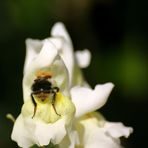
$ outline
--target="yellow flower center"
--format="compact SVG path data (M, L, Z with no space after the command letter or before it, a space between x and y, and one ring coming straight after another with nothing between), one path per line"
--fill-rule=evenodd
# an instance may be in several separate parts
M71 116L74 116L75 110L75 108L73 104L69 98L69 97L64 96L61 92L57 92L56 95L55 100L49 95L43 100L42 101L39 97L35 96L36 107L36 111L34 117L33 116L35 107L31 99L28 99L24 104L22 108L22 114L24 117L28 117L33 119L34 120L42 120L43 122L50 123L56 122L56 121L64 116L70 116L71 119Z

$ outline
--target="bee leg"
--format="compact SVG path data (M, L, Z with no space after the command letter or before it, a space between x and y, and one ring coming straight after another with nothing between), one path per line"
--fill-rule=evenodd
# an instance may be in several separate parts
M34 106L34 112L32 118L33 119L36 113L37 105L37 104L34 99L33 94L32 92L31 95L32 102Z
M54 103L52 103L53 108L55 112L58 116L62 116L59 114L58 114L54 105Z
M54 87L52 88L54 93L55 93L59 92L59 88L58 87Z
M58 116L62 116L59 114L58 114L54 105L56 97L56 93L58 92L55 92L54 90L52 91L53 95L52 105L55 112Z

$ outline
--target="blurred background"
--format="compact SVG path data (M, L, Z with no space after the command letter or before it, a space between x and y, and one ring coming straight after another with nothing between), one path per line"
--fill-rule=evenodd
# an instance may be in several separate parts
M123 145L127 148L137 148L146 147L147 143L148 121L147 117L148 111L148 68L147 64L148 54L147 48L148 32L148 8L148 1L144 0L139 1L131 0L6 0L0 2L0 63L1 73L0 90L1 94L0 111L0 148L14 148L18 146L15 143L11 141L10 137L13 124L5 117L7 113L12 113L16 118L20 112L23 103L22 92L22 87L23 67L25 55L25 39L29 37L32 38L43 39L50 36L50 30L53 24L58 21L64 22L71 36L75 50L81 50L85 48L91 49L92 57L92 61L89 67L83 70L85 76L87 80L93 88L98 83L104 83L110 81L114 83L115 87L106 105L100 110L108 121L122 121L125 125L134 127L134 132L129 139L123 139Z

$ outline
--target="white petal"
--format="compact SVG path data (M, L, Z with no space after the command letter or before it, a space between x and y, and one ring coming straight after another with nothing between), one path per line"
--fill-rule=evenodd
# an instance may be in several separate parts
M62 49L64 40L62 39L64 38L58 37L51 37L47 39L47 40L53 44L54 44L54 45L57 49L59 52L60 53Z
M61 38L62 40L62 46L60 50L59 48L60 52L60 55L62 58L67 68L69 73L70 83L72 82L73 77L74 63L74 59L73 46L69 35L64 25L65 24L58 22L60 23L56 23L52 28L51 32L51 36L55 38Z
M76 117L79 117L85 114L96 110L103 106L106 102L109 95L110 95L111 91L112 90L114 85L111 83L107 83L103 85L96 85L95 89L93 91L91 88L76 86L78 87L73 87L71 90L71 94L72 100L75 105L76 109Z
M106 133L115 138L118 138L123 136L127 138L128 138L128 137L133 131L134 130L130 127L127 127L122 124L124 123L116 123L110 122L106 122L105 127L105 129Z
M23 117L21 114L17 119L14 125L13 131L12 134L12 140L16 141L20 147L27 148L35 144L39 145L37 146L42 146L47 145L51 142L50 141L54 143L55 144L59 144L62 140L66 134L65 123L66 125L66 118L63 118L59 120L53 124L48 124L38 121L36 121L30 118L23 118Z
M71 42L70 36L69 35L63 23L61 22L59 22L55 24L54 25L51 30L51 35L54 37L61 37L65 39L66 41Z
M26 55L24 67L24 73L25 73L29 66L31 61L35 58L42 48L43 44L41 40L27 39L26 42Z
M36 49L32 48L28 49L27 47L27 54L25 66L26 68L25 70L28 74L28 70L29 72L31 71L35 71L36 69L40 69L40 67L45 67L51 65L54 59L56 58L57 54L57 50L55 46L50 42L47 40L45 40L41 47L42 48ZM26 41L33 43L31 42L36 42L40 44L42 44L37 41L33 40L28 40ZM30 45L29 42L28 44ZM27 64L28 62L28 66Z
M11 136L12 140L16 141L17 143L20 147L27 148L31 146L35 143L33 139L33 133L31 132L28 131L30 130L26 130L26 127L24 123L24 119L23 119L22 115L19 115L19 116L15 122L13 129L12 134Z
M111 138L106 135L101 129L94 127L92 127L92 129L87 131L85 134L84 141L84 147L87 148L98 148L98 145L101 148L120 148L120 146L118 142L114 141L115 140Z
M54 45L49 42L48 41L47 39L44 43L44 44L41 51L37 57L34 61L34 66L36 67L33 67L38 69L42 67L46 67L52 64L52 63L56 57L57 55L57 50L55 46L54 48Z
M53 124L47 124L40 122L36 122L36 124L35 137L36 137L38 141L40 146L47 145L50 143L50 139L51 141L51 142L55 144L59 144L66 134L65 123L66 125L65 121L67 121L63 118L57 121Z
M91 58L91 54L89 50L86 49L82 51L76 51L75 56L76 54L76 57L79 67L84 68L88 67L90 63Z
M61 38L48 38L43 40L31 39L27 39L26 42L26 55L24 67L24 73L25 73L27 69L28 71L30 64L31 61L32 63L32 60L36 58L36 57L41 51L44 46L45 49L48 45L49 43L49 48L48 46L47 51L50 47L51 46L55 46L54 49L56 46L56 49L60 49L62 46L63 42ZM51 47L50 51L52 49Z
M91 114L89 114L79 119L76 123L76 127L79 134L80 140L80 146L86 148L99 148L97 147L104 148L120 148L120 141L117 141L120 139L115 139L111 137L104 132L104 126L101 124L106 121L101 116L100 114L97 115L93 113ZM98 116L99 118L96 117Z

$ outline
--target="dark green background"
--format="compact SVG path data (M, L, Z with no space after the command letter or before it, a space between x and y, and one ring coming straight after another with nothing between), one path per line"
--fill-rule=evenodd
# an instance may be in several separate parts
M1 76L0 85L0 96L1 100L0 107L0 148L11 147L17 147L15 143L11 141L10 137L12 128L12 123L5 118L6 113L11 113L16 117L18 116L23 102L22 93L22 76L25 53L25 39L29 37L41 39L49 37L50 30L53 24L58 21L64 22L70 34L74 44L75 50L80 50L84 48L90 49L92 53L92 61L90 67L83 70L85 76L88 81L93 87L98 83L104 83L110 81L114 83L115 87L106 105L100 110L109 121L122 121L125 125L129 125L134 128L134 132L128 140L123 139L123 143L126 148L137 148L146 147L147 143L148 122L147 118L148 110L148 64L147 60L148 56L147 46L148 32L148 2L145 0L137 1L139 0L5 0L0 2L0 72Z

